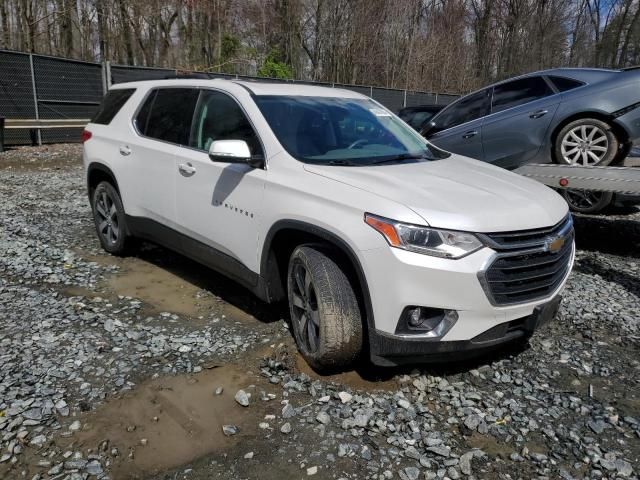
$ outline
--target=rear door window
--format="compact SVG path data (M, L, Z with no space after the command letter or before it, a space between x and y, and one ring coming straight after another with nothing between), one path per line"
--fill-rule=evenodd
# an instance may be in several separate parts
M537 77L529 77L505 83L494 87L492 103L492 113L494 113L537 100L553 94L554 92L544 79L536 76Z
M567 91L584 85L584 83L580 81L564 77L556 76L549 76L549 78L558 90L560 92Z
M109 91L103 100L97 112L91 122L98 124L108 125L136 90L134 89L114 89Z
M136 117L136 124L139 130L143 135L156 139L181 145L188 145L192 119L200 90L191 88L160 88L149 96Z

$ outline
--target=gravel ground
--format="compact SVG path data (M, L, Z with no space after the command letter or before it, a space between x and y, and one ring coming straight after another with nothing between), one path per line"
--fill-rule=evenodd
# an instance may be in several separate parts
M309 370L294 349L281 306L267 307L225 278L159 247L144 244L135 257L120 259L102 253L94 236L77 145L60 145L37 148L22 148L0 154L0 478L56 479L119 478L192 479L225 478L306 478L385 479L638 478L640 470L640 248L640 212L623 208L601 217L576 217L578 248L575 268L567 287L559 317L533 337L528 345L470 363L399 369L377 369L363 363L353 372L321 377Z

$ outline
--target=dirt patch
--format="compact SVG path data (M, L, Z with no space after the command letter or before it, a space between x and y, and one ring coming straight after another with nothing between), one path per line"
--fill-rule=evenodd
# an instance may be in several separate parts
M349 387L354 390L374 391L378 390L389 391L394 391L398 389L398 384L394 378L389 376L388 369L380 368L370 364L364 364L355 370L327 375L322 375L314 371L308 364L300 354L296 351L295 356L295 369L299 372L304 373L314 379L319 379L325 382L331 382Z
M113 448L118 449L118 455L112 457L111 472L114 479L144 478L189 462L208 454L234 446L244 437L255 434L259 420L265 413L259 402L260 391L252 384L259 378L236 366L228 365L201 372L195 375L158 378L140 385L133 391L109 402L103 406L81 418L83 428L70 439L75 449L95 449L102 447L109 455ZM238 405L233 396L240 388L251 394L251 406L247 408ZM223 432L223 425L236 425L240 433L227 437ZM222 394L216 395L216 388L223 388Z
M95 262L104 266L114 265L118 267L118 273L108 278L98 286L100 290L107 290L116 295L129 296L142 300L146 306L144 312L151 315L166 311L194 319L203 319L207 321L214 317L228 317L234 321L253 324L256 320L268 323L279 320L283 314L283 307L279 305L267 305L244 288L220 274L177 253L149 243L142 242L135 252L135 256L121 258L107 255L96 255L78 250L74 252L86 260Z
M198 287L186 281L172 272L140 259L132 258L127 260L125 270L107 279L105 287L119 295L130 296L140 299L147 305L151 305L156 312L167 311L191 317L197 317L209 314L218 310L218 304L212 296L206 294Z

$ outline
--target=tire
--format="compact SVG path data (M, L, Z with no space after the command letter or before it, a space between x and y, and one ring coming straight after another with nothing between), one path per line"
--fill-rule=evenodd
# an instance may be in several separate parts
M619 156L620 142L612 130L610 125L600 120L591 118L583 118L571 122L562 128L556 137L554 148L554 157L556 162L562 164L589 166L599 165L604 166L611 164Z
M92 200L92 208L95 227L98 238L104 250L114 255L125 255L132 243L126 226L125 213L121 199L116 189L107 180L99 183L93 193Z
M593 214L601 212L611 204L614 196L612 192L605 192L570 189L562 189L561 194L567 202L571 210L575 212L587 214Z
M300 352L310 366L316 371L325 372L345 369L354 363L361 353L363 342L363 329L362 318L354 289L346 274L330 256L323 252L321 246L313 245L303 245L295 248L290 258L287 279L287 287L293 335Z

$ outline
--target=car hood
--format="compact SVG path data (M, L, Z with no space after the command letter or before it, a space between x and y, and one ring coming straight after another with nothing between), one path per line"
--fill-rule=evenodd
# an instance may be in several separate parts
M524 177L485 163L452 154L448 159L411 163L386 164L375 166L357 167L305 164L305 170L374 194L405 205L423 218L429 226L474 232L497 232L522 230L545 227L556 224L567 214L568 208L562 197L546 186Z

